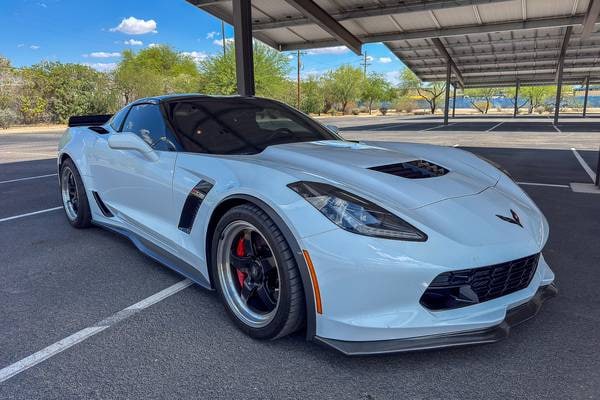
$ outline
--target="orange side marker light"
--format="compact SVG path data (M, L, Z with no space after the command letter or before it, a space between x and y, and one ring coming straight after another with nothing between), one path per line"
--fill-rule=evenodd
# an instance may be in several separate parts
M314 293L317 313L322 314L322 305L321 300L320 291L317 278L313 263L307 250L303 250L303 254L307 264L311 277Z

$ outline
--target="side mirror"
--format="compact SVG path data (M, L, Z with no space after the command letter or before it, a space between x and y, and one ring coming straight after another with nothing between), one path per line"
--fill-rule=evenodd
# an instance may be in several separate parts
M332 132L336 134L340 133L339 132L339 128L337 126L333 125L326 125L325 127Z
M138 136L132 133L119 133L111 135L108 139L109 148L121 150L133 150L141 153L144 157L150 161L158 161L159 158L157 153L143 140Z

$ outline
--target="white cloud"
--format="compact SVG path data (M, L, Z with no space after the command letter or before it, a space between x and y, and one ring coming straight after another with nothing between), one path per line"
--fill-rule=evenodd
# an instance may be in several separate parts
M391 61L393 60L389 57L380 57L379 60L379 62L384 64L389 63L393 62Z
M213 44L219 46L223 46L223 42L222 39L215 39L214 41L213 39ZM225 40L226 44L230 44L234 42L234 39L232 38L226 38Z
M17 45L17 48L21 48L25 46L25 44L23 43L21 43Z
M133 46L139 46L143 45L143 42L140 40L131 39L124 41L123 44Z
M348 52L349 50L347 47L343 46L336 46L332 47L327 47L314 49L307 51L307 54L311 55L332 54L342 54Z
M48 7L47 4L43 3L44 2L40 2L38 3L37 4L37 5L43 8L47 8Z
M206 36L206 39L214 39L216 37L220 36L220 33L215 31L211 31L213 32L208 32Z
M197 51L192 51L190 52L183 52L181 53L182 55L190 57L192 59L197 63L206 59L208 56L206 53Z
M292 54L290 54L286 57L290 60L291 60L295 58Z
M400 71L390 71L385 73L385 78L390 82L395 85L399 83L400 81Z
M30 45L29 48L33 50L37 50L41 47L38 45Z
M366 58L367 62L371 62L375 59L371 56L367 56Z
M93 52L88 54L84 54L83 57L100 58L107 58L120 57L122 53L118 52Z
M138 19L132 16L131 17L123 19L120 24L116 27L110 29L111 32L119 32L134 35L138 35L150 33L157 33L157 26L156 22L152 19L148 20Z
M151 48L158 46L160 46L160 44L156 43L152 43L148 44L148 47Z
M117 67L117 63L85 63L83 64L102 72L108 72L112 71Z

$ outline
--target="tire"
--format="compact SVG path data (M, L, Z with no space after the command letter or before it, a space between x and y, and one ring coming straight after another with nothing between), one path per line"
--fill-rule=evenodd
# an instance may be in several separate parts
M273 220L259 207L249 203L234 207L225 213L216 226L213 236L211 252L211 267L216 289L231 319L244 332L255 339L275 339L291 334L303 326L305 319L305 301L303 285L294 255L282 233ZM256 282L260 282L262 277L262 285L254 282L254 268L258 269ZM268 303L275 299L277 303L273 310ZM235 268L234 265L249 266L244 275L244 268ZM254 293L244 301L244 293ZM268 301L263 301L266 292L269 296ZM277 284L272 283L277 272ZM246 253L242 257L240 251L243 248ZM251 292L248 287L255 288ZM250 251L254 256L249 256Z
M67 159L61 164L60 173L60 192L66 217L70 224L74 227L79 229L86 228L92 225L91 216L91 212L86 192L82 179L75 165L71 159Z

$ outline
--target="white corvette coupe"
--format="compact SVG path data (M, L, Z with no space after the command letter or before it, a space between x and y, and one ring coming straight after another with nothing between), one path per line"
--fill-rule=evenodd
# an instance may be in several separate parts
M457 149L420 144L343 140L333 127L325 127L281 102L253 97L218 97L198 95L175 95L137 100L112 116L71 117L69 129L60 141L58 163L61 195L68 221L76 228L98 225L127 236L142 252L207 288L216 288L231 319L253 338L274 339L304 328L307 337L351 355L394 352L493 342L506 337L511 327L534 316L544 300L556 294L554 275L541 253L548 236L548 223L538 208L504 171L468 152Z

